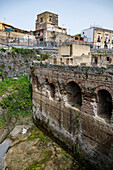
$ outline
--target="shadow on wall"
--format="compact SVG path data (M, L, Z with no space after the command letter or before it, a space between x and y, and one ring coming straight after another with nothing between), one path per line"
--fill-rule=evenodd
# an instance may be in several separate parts
M110 121L112 114L112 98L110 94L107 90L99 90L97 94L97 115L107 121Z
M80 108L82 104L82 95L80 87L73 81L69 82L66 86L67 96L68 105L69 104L72 106L76 107L80 109Z

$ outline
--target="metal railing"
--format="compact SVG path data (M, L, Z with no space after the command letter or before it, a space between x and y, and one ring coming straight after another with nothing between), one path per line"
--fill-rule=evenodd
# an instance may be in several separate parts
M26 38L21 38L5 36L0 35L0 44L10 46L15 46L19 47L17 46L24 47L32 47L30 48L36 47L41 48L54 49L58 49L59 44L60 45L71 44L76 44L90 46L91 51L99 50L104 51L112 51L113 53L113 49L109 48L99 48L95 45L92 43L83 42L75 41L67 41L63 42L49 41L41 41L34 39L28 38L30 37Z
M0 43L5 45L12 46L21 46L34 47L38 47L53 48L58 48L59 42L47 41L39 41L34 39L26 38L28 39L22 38L12 38L8 37L0 36Z

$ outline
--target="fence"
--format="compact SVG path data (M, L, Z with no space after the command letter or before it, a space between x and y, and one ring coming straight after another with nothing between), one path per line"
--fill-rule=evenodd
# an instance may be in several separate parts
M40 47L38 48L42 47L40 48L54 49L52 48L58 49L58 47L61 43L62 45L65 44L73 44L71 43L75 44L84 45L90 46L91 51L99 50L104 51L112 51L113 53L113 49L109 48L103 49L105 48L99 48L95 45L92 43L83 42L73 41L60 42L50 41L37 41L39 40L29 38L29 35L28 38L17 38L6 36L1 36L0 34L0 44L4 45L13 46L29 47Z
M54 48L58 48L59 43L58 42L46 41L39 41L34 39L30 39L29 36L26 40L26 38L12 38L8 37L0 36L0 43L5 45L14 46L20 46L35 47L41 47Z

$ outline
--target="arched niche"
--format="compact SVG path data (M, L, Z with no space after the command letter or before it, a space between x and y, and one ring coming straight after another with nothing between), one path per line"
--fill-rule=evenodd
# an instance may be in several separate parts
M50 83L50 92L51 98L54 98L55 96L55 87L53 83Z
M69 82L66 84L67 99L68 104L72 105L70 106L76 106L74 107L80 108L82 104L82 95L81 90L78 84L73 81Z
M102 89L98 91L97 94L97 115L102 118L106 121L110 121L112 114L112 98L111 94L106 90Z

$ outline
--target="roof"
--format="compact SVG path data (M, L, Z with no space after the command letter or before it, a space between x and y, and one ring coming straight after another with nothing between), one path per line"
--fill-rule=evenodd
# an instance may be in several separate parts
M4 22L0 21L0 24L7 25L7 26L11 26L11 25Z
M105 29L106 28L92 26L92 27L85 29L82 31L88 30L94 28L92 29L99 30L103 30L107 32L113 32L113 30Z
M54 13L47 11L44 12L37 15L40 15L46 13L53 14L58 16L59 15Z

